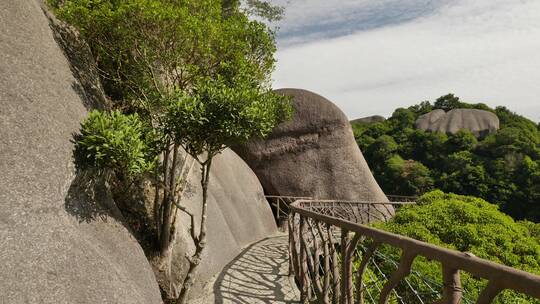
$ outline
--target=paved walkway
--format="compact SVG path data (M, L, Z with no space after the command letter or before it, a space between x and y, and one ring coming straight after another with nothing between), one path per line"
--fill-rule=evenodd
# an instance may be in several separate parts
M300 295L293 278L288 276L288 236L284 235L277 235L279 236L270 237L253 244L249 246L230 263L225 267L214 283L214 295L216 304L242 303L246 304L273 303L299 303L299 299Z

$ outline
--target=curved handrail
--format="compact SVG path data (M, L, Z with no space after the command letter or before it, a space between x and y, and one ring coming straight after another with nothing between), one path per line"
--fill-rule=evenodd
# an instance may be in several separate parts
M289 229L292 234L290 238L291 262L298 266L291 268L301 283L311 285L306 281L309 257L304 234L299 232L306 230L306 222L311 221L317 226L320 222L328 227L340 228L342 232L342 247L350 242L349 232L356 233L353 240L362 237L369 237L377 244L385 244L402 249L402 257L399 268L389 280L382 293L386 298L399 281L409 273L412 262L416 256L422 256L428 259L437 261L442 264L445 287L444 292L445 297L440 303L458 303L461 296L460 287L459 270L463 270L489 281L488 285L479 296L477 303L490 303L503 289L510 289L540 299L540 276L510 267L479 258L471 254L448 249L400 235L395 234L374 228L342 218L310 210L314 203L322 203L326 201L306 200L300 199L290 205ZM352 303L351 293L346 296L342 294L342 303ZM309 298L309 289L304 286L302 290L304 299ZM342 282L352 282L351 275L349 270L349 277L341 278ZM348 252L344 252L342 261L347 262ZM300 218L299 224L294 223L294 219L297 214ZM311 239L316 242L322 235Z

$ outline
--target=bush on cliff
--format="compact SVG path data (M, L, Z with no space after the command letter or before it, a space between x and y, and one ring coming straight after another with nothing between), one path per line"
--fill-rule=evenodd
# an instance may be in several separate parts
M440 191L433 191L422 196L418 201L418 205L403 207L390 222L377 224L378 228L444 247L464 252L469 252L479 257L529 272L540 274L540 239L538 235L540 225L529 222L516 222L510 217L500 212L496 206L478 198L444 193ZM442 277L440 263L432 262L418 256L413 265L413 270L418 271L422 277L438 282L442 282ZM468 299L475 299L478 295L480 290L485 286L485 282L476 279L466 272L462 272L462 284L465 289L465 294ZM540 303L540 301L529 298L515 292L503 292L497 299L498 303ZM434 301L438 295L431 292L427 286L418 277L412 276L410 281L414 288L422 293L431 293ZM399 286L398 291L412 302L416 297L404 286ZM394 248L385 247L380 250L394 259L399 257L398 253Z

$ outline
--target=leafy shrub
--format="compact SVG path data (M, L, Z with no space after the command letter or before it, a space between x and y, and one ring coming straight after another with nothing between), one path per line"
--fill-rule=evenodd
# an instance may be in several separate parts
M166 124L170 135L191 154L195 156L207 152L212 156L224 149L233 145L244 143L251 138L265 138L279 122L290 117L292 110L288 98L267 92L262 92L257 88L246 85L229 86L221 79L203 79L194 86L190 95L181 94L170 103L166 116L168 120Z
M152 169L155 164L156 157L147 142L151 140L150 132L144 125L137 114L126 115L116 111L108 112L92 111L87 118L81 125L81 133L76 136L75 147L75 156L78 169L94 168L102 172L109 170L115 173L131 177L139 175Z

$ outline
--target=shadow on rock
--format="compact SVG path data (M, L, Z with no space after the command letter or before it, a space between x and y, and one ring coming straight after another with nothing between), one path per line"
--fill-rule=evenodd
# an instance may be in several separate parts
M80 96L87 110L98 109L104 109L108 102L103 89L97 67L90 48L86 42L81 38L78 31L73 27L59 20L45 7L43 7L44 12L49 20L49 24L52 30L54 39L62 50L69 62L70 68L73 75L77 81L72 83L72 87L76 93Z
M76 218L80 222L84 222L89 223L96 220L107 222L111 217L120 222L125 226L125 221L120 211L114 201L111 194L102 178L96 178L87 172L79 172L74 179L68 191L65 201L65 208L68 213Z

